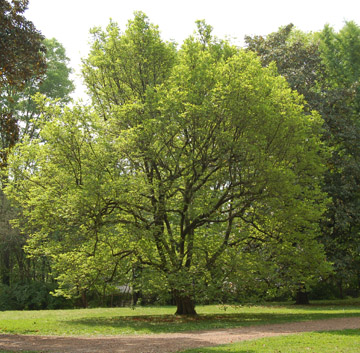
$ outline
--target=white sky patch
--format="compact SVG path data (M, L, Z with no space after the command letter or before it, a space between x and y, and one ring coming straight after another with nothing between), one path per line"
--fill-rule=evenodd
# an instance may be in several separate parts
M230 37L234 44L242 45L245 35L265 35L275 31L280 27L292 23L298 28L304 31L317 31L322 29L327 22L338 31L346 21L354 21L360 26L360 0L300 0L183 0L179 1L167 0L30 0L29 7L25 14L26 18L32 21L38 29L48 38L55 38L65 47L67 55L71 60L70 66L76 71L74 78L77 89L74 97L85 97L84 89L81 85L81 80L77 77L80 73L81 58L86 57L89 50L89 29L95 26L107 27L110 18L119 24L121 29L125 29L128 20L133 18L134 11L142 11L149 17L151 22L159 26L163 39L168 40L174 40L179 44L195 31L195 20L203 19L214 28L213 34L221 38Z

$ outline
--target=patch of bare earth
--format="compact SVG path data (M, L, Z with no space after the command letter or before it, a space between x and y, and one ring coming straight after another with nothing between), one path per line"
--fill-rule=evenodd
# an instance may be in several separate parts
M94 352L109 353L170 353L192 348L220 345L246 340L251 340L266 337L292 334L302 332L323 331L349 329L360 329L360 317L333 319L288 323L235 328L181 333L163 334L111 336L77 337L39 336L15 335L0 335L0 349L17 351L26 350L31 350L45 352L88 353Z

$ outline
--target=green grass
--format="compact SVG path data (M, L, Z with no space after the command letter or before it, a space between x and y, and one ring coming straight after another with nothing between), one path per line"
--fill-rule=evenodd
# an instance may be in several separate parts
M230 307L214 306L198 306L197 311L199 315L195 317L182 317L174 316L175 307L140 307L133 310L129 308L108 308L40 311L14 311L0 312L0 333L9 334L54 335L108 335L131 334L160 333L190 331L208 329L226 328L264 324L291 322L356 316L360 316L360 299L356 300L336 302L321 302L308 306L298 306L287 304Z
M182 353L268 353L360 353L360 329L352 330L332 331L317 333L307 333L285 336L274 337L242 342L229 345L225 345L208 348L202 348L183 351Z

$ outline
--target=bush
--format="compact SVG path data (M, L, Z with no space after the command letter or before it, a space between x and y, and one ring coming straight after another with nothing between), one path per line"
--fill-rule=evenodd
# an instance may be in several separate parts
M11 289L8 285L0 284L0 311L11 310L16 310L18 309L15 297L14 297Z
M50 293L56 288L56 284L40 282L31 282L27 283L16 283L10 286L0 284L0 310L32 310L53 309L68 308L72 306L72 303L64 298L53 297Z

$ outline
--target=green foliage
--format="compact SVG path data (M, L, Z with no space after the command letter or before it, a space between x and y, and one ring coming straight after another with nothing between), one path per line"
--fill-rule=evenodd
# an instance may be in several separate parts
M29 78L23 88L20 90L15 86L5 85L2 90L0 97L0 105L2 110L7 112L15 125L13 130L18 134L13 139L15 143L25 135L27 135L31 138L35 138L38 132L37 121L40 114L32 97L37 93L40 93L51 99L55 99L64 104L70 101L70 94L74 91L74 86L69 77L71 70L68 66L69 60L66 56L64 47L55 39L44 39L42 42L46 50L45 58L47 66L46 71L39 78L35 77ZM8 143L4 142L1 144L4 148L12 146ZM7 139L8 133L1 136Z
M12 116L11 110L7 109L7 105L12 103L12 99L6 92L7 87L20 91L24 88L28 81L32 79L39 83L40 78L46 69L45 54L45 48L42 43L43 37L39 31L37 31L32 22L28 21L22 14L26 10L29 0L13 1L2 0L0 3L0 105L0 169L6 167L7 153L7 148L11 148L18 140L19 132L16 118Z
M254 54L231 47L225 42L211 38L209 25L199 23L199 36L187 39L177 53L173 44L163 43L156 27L150 24L144 14L138 13L123 35L115 23L110 23L106 32L95 29L93 48L84 65L84 76L95 105L95 111L79 106L68 108L39 99L43 114L40 136L42 142L28 140L17 147L12 155L7 193L20 204L28 223L24 226L31 234L28 249L34 256L40 254L51 256L54 269L62 286L60 294L81 295L94 286L116 280L119 284L141 281L142 290L162 287L162 293L171 293L178 302L178 313L193 313L193 299L214 298L232 286L238 295L244 290L242 279L249 278L249 268L254 283L258 282L261 293L275 286L290 291L301 282L309 285L328 269L319 246L315 240L317 233L316 223L323 211L324 196L319 189L322 166L319 136L321 121L316 114L304 114L302 108L303 101L271 67L264 69ZM143 270L143 276L132 276L134 268Z
M23 87L30 78L35 76L38 78L44 73L46 66L44 58L45 49L42 43L43 37L39 31L34 27L33 23L29 21L22 15L26 9L29 1L27 0L13 1L1 0L0 6L0 89L8 85L19 88Z
M255 51L259 55L264 66L268 65L273 61L276 65L279 73L285 77L293 89L304 95L307 102L307 111L315 109L320 113L324 120L323 141L329 147L323 189L329 196L331 201L328 205L326 216L321 222L322 234L322 241L325 246L328 260L334 263L336 275L332 280L339 286L340 296L352 287L352 295L355 287L359 292L359 259L358 255L359 243L359 199L358 186L359 172L357 160L359 153L359 90L358 86L359 74L359 68L358 51L360 35L359 27L354 22L349 22L337 33L327 25L321 33L308 34L298 31L291 25L281 28L277 32L264 37L246 37L248 49Z
M50 39L45 39L44 44L46 48L46 57L47 69L40 85L38 91L48 97L54 99L58 99L65 103L70 101L70 95L74 90L74 84L69 78L72 70L69 66L69 59L66 55L65 48L54 38Z
M350 84L357 82L360 75L360 56L359 52L360 48L360 29L358 25L353 22L346 22L342 29L337 33L327 24L321 34L321 47L322 55L328 71L328 78L331 84L335 86Z
M330 260L334 262L337 275L334 279L338 286L342 297L350 285L360 291L359 253L360 197L358 190L358 183L360 175L360 169L357 161L360 151L360 127L358 118L360 110L360 93L359 89L360 59L357 49L360 45L360 29L354 22L347 22L341 30L337 33L328 25L321 34L321 54L327 69L327 106L325 110L327 127L326 141L332 148L332 154L328 164L328 171L325 175L325 190L332 197L332 203L328 209L326 221L323 225L323 238Z
M17 307L16 302L12 296L12 293L10 287L6 285L2 284L0 284L0 310L6 310L17 309Z
M245 38L247 49L255 52L258 54L263 65L267 66L274 62L279 73L286 78L291 88L297 91L304 96L306 104L306 109L310 111L315 110L322 112L323 98L321 94L321 85L325 77L325 66L322 60L319 49L320 44L316 34L302 32L296 29L292 23L288 25L280 28L277 32L269 34L265 37L261 36L247 37Z
M68 307L71 305L62 298L55 298L49 293L54 290L57 284L52 284L41 282L30 282L28 283L16 283L10 287L2 284L0 286L0 311L9 310L30 310L53 309Z
M3 84L0 95L0 110L2 114L0 122L0 170L6 166L9 150L26 135L29 140L38 137L38 121L40 113L32 97L36 92L40 92L50 98L58 99L59 104L64 104L70 100L69 95L74 87L68 76L71 71L68 67L68 61L63 46L54 39L49 40L41 38L41 44L44 48L42 59L46 60L47 65L46 72L34 72L32 77L27 77L23 84L17 85L7 82ZM19 296L14 297L19 288L28 288L30 293L33 287L26 287L30 281L44 282L44 287L48 286L49 278L49 261L43 257L39 258L27 259L23 249L27 239L27 235L12 227L11 220L21 214L21 208L12 207L3 192L3 184L9 177L5 170L1 176L0 189L0 280L8 290L11 295L2 296L6 302L13 308L39 307L39 303L33 302L32 295L26 298L30 301L26 304ZM47 297L43 301L45 306L51 307L54 300ZM39 290L44 296L50 289Z
M120 108L129 101L142 103L149 87L154 87L162 83L169 75L176 56L175 43L164 43L160 37L160 33L157 26L152 25L144 14L139 12L135 16L134 20L129 21L127 29L123 35L117 24L111 21L105 32L99 28L92 29L93 41L91 53L88 58L84 60L83 75L88 91L99 114L107 119L109 114L114 114L113 110ZM131 122L123 121L126 127Z

